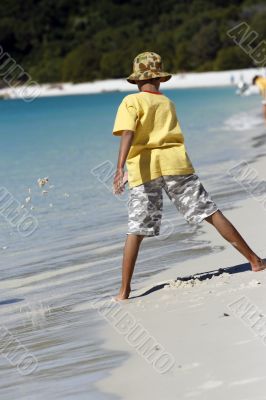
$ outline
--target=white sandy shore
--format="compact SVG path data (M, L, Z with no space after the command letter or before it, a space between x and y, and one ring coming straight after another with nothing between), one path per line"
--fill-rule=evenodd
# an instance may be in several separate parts
M56 96L91 94L106 92L120 91L123 92L136 90L136 86L128 83L125 79L111 79L106 80L77 84L68 83L46 84L35 86L29 85L29 87L25 86L16 87L10 87L0 90L0 96L8 99L21 98ZM164 89L190 88L199 87L211 87L237 85L241 82L245 82L251 84L252 78L257 74L265 75L265 72L263 68L252 68L250 69L245 69L225 71L175 74L169 81L164 84ZM258 93L258 89L254 88L254 93Z
M154 287L160 283L171 282L171 285L145 296L133 299L122 304L122 315L128 314L129 318L135 318L148 333L174 357L175 363L171 370L163 374L158 373L126 338L130 327L130 323L122 328L121 323L114 327L115 321L105 324L106 347L109 349L128 352L129 358L118 368L108 372L111 374L97 385L107 396L113 394L124 400L146 399L151 400L180 400L184 399L217 400L231 399L238 400L266 400L266 316L265 290L266 286L266 272L255 273L242 266L234 273L221 275L195 284L180 284L175 282L177 277L224 268L228 268L246 263L245 259L219 236L215 230L206 223L202 227L203 234L201 238L217 246L225 246L225 250L181 263L176 263L168 270L150 279L147 287L138 288L134 295L143 293L148 289ZM263 204L250 196L231 211L226 212L226 216L237 226L249 243L259 255L266 257L265 231L266 223L266 193ZM263 180L265 176L266 158L260 158L251 166L259 172L259 178ZM245 303L245 298L251 305L250 311L241 318L236 302L240 299ZM256 336L256 330L261 326L261 336ZM125 331L119 334L118 329Z

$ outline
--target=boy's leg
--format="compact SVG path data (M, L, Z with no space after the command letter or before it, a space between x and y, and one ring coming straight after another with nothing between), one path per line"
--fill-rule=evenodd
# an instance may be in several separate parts
M140 245L144 237L143 235L128 234L126 240L124 248L122 268L122 282L120 290L118 296L114 299L119 300L124 300L128 298L131 290L130 284L134 269Z
M213 214L206 218L205 217L206 221L213 225L221 235L237 249L250 263L253 271L257 272L262 270L266 268L266 264L258 257L248 245L236 229L227 218L223 215L221 211L218 210Z
M130 284L138 254L139 248L144 236L155 236L159 234L162 214L163 199L162 192L162 180L161 177L137 186L130 189L130 194L128 204L128 212L129 216L128 223L128 232L124 248L122 268L122 284L118 295L115 299L119 300L123 300L128 298L131 291Z
M264 100L263 105L263 114L266 121L266 100Z
M266 264L253 252L236 229L223 215L204 188L196 174L187 175L165 176L165 189L168 196L178 209L184 216L187 221L191 223L196 223L200 222L204 219L215 227L221 235L235 247L250 263L253 271L257 272L266 268Z

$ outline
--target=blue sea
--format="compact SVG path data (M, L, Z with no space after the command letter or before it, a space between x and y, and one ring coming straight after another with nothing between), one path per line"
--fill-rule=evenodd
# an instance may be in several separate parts
M88 399L103 400L108 395L99 393L94 384L124 360L128 354L106 351L101 333L106 323L96 311L89 306L92 301L116 294L119 287L122 252L127 226L126 194L119 198L112 194L112 176L116 162L119 138L112 136L112 128L117 107L126 93L115 92L90 95L40 98L28 103L18 100L0 101L0 149L0 214L1 292L0 307L2 344L0 358L0 398L4 400ZM228 174L228 169L243 159L250 162L265 151L265 126L262 116L259 96L238 97L233 87L223 88L168 90L163 93L174 101L190 157L204 185L218 204L225 212L247 195ZM175 227L170 232L163 221L162 237L144 240L134 277L133 287L144 285L147 278L185 259L223 250L201 239L200 228L188 225L165 198L165 221L172 221ZM34 229L28 235L20 221L26 218L34 224ZM7 198L15 207L17 215L7 212ZM48 176L48 182L40 187L37 180Z

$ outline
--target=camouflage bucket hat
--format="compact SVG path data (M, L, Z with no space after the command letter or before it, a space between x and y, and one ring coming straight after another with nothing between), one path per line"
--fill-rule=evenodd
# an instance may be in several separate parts
M133 72L127 79L128 83L136 84L136 81L142 80L146 80L154 78L160 78L160 82L166 82L171 78L171 74L162 71L163 67L161 57L157 54L153 52L145 52L136 56L133 62Z

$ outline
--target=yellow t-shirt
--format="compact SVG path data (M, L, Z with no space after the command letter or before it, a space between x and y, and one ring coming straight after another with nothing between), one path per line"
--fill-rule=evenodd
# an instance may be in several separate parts
M157 94L149 92L138 92L140 93L127 95L123 100L118 109L113 130L113 135L121 135L124 130L129 130L134 131L134 138L126 161L128 173L128 178L129 186L133 187L165 175L184 175L194 173L195 171L186 152L183 135L177 119L174 103L163 94Z
M261 94L266 101L266 78L262 77L260 77L256 79L256 85L257 85L259 89Z

